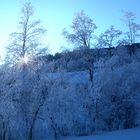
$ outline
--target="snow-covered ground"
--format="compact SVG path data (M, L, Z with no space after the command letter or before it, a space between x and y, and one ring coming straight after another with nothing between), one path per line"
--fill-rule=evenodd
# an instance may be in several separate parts
M62 139L64 140L140 140L140 128L136 128L134 129L124 130L116 131L108 133L97 135L93 136L89 136L75 137L70 137Z

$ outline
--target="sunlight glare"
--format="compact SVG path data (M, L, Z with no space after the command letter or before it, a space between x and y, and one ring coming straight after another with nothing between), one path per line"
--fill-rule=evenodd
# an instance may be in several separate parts
M26 64L27 64L29 60L28 57L24 56L26 57L22 58L22 62Z

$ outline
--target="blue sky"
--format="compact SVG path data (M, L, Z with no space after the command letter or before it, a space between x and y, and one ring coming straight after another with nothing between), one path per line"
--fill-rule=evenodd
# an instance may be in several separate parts
M98 28L95 33L98 34L105 31L109 26L113 24L117 28L124 30L125 28L121 20L122 16L122 11L131 11L135 13L137 18L137 22L140 23L140 14L139 9L140 1L138 0L30 0L35 10L35 17L36 19L40 19L42 21L42 25L48 30L44 40L44 43L49 45L49 48L52 54L53 53L58 52L60 47L64 45L64 46L69 47L66 43L61 35L62 31L62 30L65 26L66 28L71 24L74 14L79 11L83 9L87 15L89 15L93 20L98 27ZM20 10L22 6L22 4L29 0L6 0L2 1L2 0L0 2L0 14L1 18L0 27L0 55L4 54L3 48L8 44L8 38L10 33L17 30L18 23L20 16Z

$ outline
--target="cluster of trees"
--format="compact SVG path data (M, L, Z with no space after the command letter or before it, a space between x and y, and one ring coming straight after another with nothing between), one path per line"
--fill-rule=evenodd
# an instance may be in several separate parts
M128 30L127 32L122 32L121 30L117 29L112 25L111 25L109 29L108 29L103 33L100 34L99 37L94 34L96 33L94 33L97 28L96 24L93 21L93 20L82 11L78 13L77 13L74 18L70 27L71 31L64 29L63 34L64 36L67 40L68 41L73 44L77 47L82 48L90 48L92 45L94 39L96 41L95 46L100 47L105 47L110 48L114 46L114 47L121 44L128 44L130 45L136 43L138 38L140 35L140 24L137 24L135 21L136 17L135 16L132 12L124 12L124 15L123 20ZM124 38L123 40L120 38ZM123 36L123 37L120 36L124 35Z
M65 28L62 33L62 34L66 40L77 48L81 50L83 49L96 48L109 48L110 52L110 56L112 56L111 52L111 48L120 45L131 45L137 43L138 40L140 35L140 24L137 24L135 15L131 12L124 12L124 14L123 21L128 29L128 31L127 32L117 29L112 25L111 24L110 28L105 31L98 36L95 33L97 26L91 18L82 11L79 11L74 17L71 25L69 30ZM11 33L10 38L9 46L7 48L7 55L6 60L11 63L15 63L23 61L28 58L31 59L40 55L46 55L48 51L47 47L42 48L41 45L41 38L46 32L46 31L41 25L41 24L40 20L33 20L34 12L31 3L26 3L21 10L21 14L22 14L21 18L19 22L19 30L20 31Z
M0 80L2 81L0 84L0 136L1 140L20 140L57 139L62 136L77 135L85 135L94 134L103 131L109 131L134 127L139 125L139 117L140 113L139 110L140 106L139 102L140 80L139 78L140 74L139 70L140 66L139 61L140 57L139 53L132 56L126 53L122 53L122 47L118 54L106 60L101 59L93 64L98 67L93 72L93 78L92 83L89 79L88 75L85 71L68 73L63 71L54 73L46 73L48 66L45 64L40 65L36 70L32 64L25 65L24 70L18 68L14 69L6 66L1 67L0 72Z

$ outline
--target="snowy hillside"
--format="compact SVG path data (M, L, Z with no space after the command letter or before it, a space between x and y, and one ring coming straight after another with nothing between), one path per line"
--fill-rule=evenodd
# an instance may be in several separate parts
M79 137L64 138L63 140L139 140L140 138L140 128L136 128L138 129L132 129L126 130L116 131L108 133L107 133L100 135L95 136Z
M135 140L137 140L135 137L131 138L131 136L139 136L139 130L137 129L107 133L112 131L133 128L140 125L140 72L140 51L131 55L127 53L113 55L111 58L101 59L93 64L86 59L87 64L82 62L82 67L84 64L87 68L86 70L82 69L79 71L69 71L61 67L56 71L48 72L48 64L40 60L37 64L29 63L18 65L11 67L4 65L0 68L0 84L0 140L55 140L61 137L62 138L67 137L63 140L89 140L93 139L102 140L122 140L129 140L128 138ZM91 137L89 135L98 134L104 133L105 134ZM75 136L75 138L69 138L69 136ZM77 137L79 136L88 136L90 137ZM77 65L73 66L77 68Z

